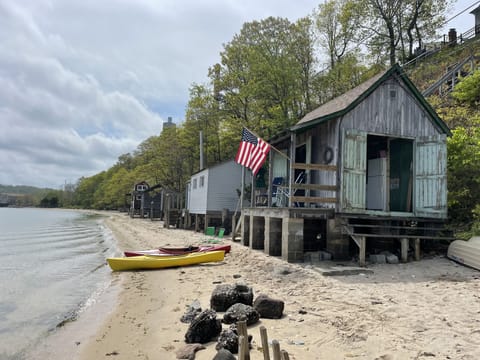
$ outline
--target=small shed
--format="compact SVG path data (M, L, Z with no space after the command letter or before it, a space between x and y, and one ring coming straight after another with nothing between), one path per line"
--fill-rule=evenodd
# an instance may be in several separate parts
M242 241L252 247L262 249L273 255L280 255L288 261L303 261L305 252L325 250L338 259L358 257L361 265L365 264L366 254L375 254L381 251L398 251L403 261L407 261L409 248L414 248L416 258L420 257L420 242L446 238L443 223L447 217L447 197L446 138L451 132L399 66L395 65L340 96L324 104L306 115L282 136L270 142L290 160L271 151L269 175L271 186L267 208L249 208L242 212L243 226Z
M200 229L202 224L206 230L206 227L218 224L229 229L230 224L228 220L235 211L239 211L239 196L242 183L242 167L234 162L232 159L212 166L199 171L191 176L190 180L187 185L187 209L190 215L195 217L194 223L196 232Z
M141 181L141 182L134 184L132 192L129 194L130 198L130 206L129 213L130 217L134 217L135 215L139 215L140 217L144 217L144 210L143 212L145 201L145 192L149 190L150 188L149 184L145 181Z

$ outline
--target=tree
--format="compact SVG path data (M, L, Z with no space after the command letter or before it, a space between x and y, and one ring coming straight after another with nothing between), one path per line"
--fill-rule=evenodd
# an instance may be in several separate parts
M313 16L314 18L320 46L325 50L329 58L331 70L353 47L357 46L363 42L360 23L362 23L364 15L363 7L360 1L342 0L338 1L330 0L324 3L319 5Z
M450 0L364 0L368 15L369 21L365 29L369 35L370 40L367 44L372 54L380 56L385 55L385 51L391 66L393 66L399 59L404 61L413 55L413 48L416 41L421 48L423 40L435 35L436 30L440 29L443 24L445 19L444 15L450 4ZM406 50L405 42L407 42L408 52Z
M199 144L200 140L199 134L202 132L203 139L204 167L222 161L226 155L223 149L221 138L221 120L222 116L219 108L219 104L212 90L203 85L193 84L190 90L190 99L187 107L186 118L184 125L184 132L186 136L183 138L182 145L193 150L187 160L191 165L191 169L198 169L198 166L192 166L199 164L200 152Z
M224 46L221 56L221 63L211 68L210 75L214 86L215 98L220 100L219 108L223 111L222 124L226 134L239 134L243 125L263 136L269 137L275 134L298 121L298 117L310 106L311 95L306 93L305 84L309 84L314 72L313 39L310 30L310 22L303 18L294 25L285 19L271 17L264 20L247 23L242 27L240 34L234 36L233 40Z

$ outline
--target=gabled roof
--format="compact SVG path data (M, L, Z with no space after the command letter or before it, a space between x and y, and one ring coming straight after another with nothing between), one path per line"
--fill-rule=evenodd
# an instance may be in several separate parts
M435 111L425 99L403 71L397 63L391 68L376 75L354 88L348 91L342 95L327 102L304 116L296 125L290 129L294 132L303 132L319 124L339 117L345 114L351 110L367 97L383 83L388 79L393 76L399 81L403 82L431 118L432 122L445 134L452 135L447 125L443 122Z

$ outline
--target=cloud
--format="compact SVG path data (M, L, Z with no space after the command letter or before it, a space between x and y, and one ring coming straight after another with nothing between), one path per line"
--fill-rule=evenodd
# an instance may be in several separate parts
M0 134L0 184L44 186L57 188L66 181L74 182L82 176L91 176L112 166L121 154L131 152L146 138L160 133L167 116L173 116L175 122L182 122L191 84L205 82L208 68L218 61L223 44L228 43L246 21L259 20L268 16L287 16L292 20L308 14L317 4L312 1L267 0L263 1L205 0L190 1L164 0L102 0L66 1L58 0L14 1L0 0Z

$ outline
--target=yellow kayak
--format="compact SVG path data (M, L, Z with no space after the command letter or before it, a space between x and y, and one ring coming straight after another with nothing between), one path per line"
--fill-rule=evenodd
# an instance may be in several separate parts
M165 256L159 256L151 255L117 258L107 258L107 261L112 270L117 271L128 270L151 269L156 269L191 265L208 262L214 262L223 261L225 252L223 251L213 251L209 252L198 252L185 255Z

